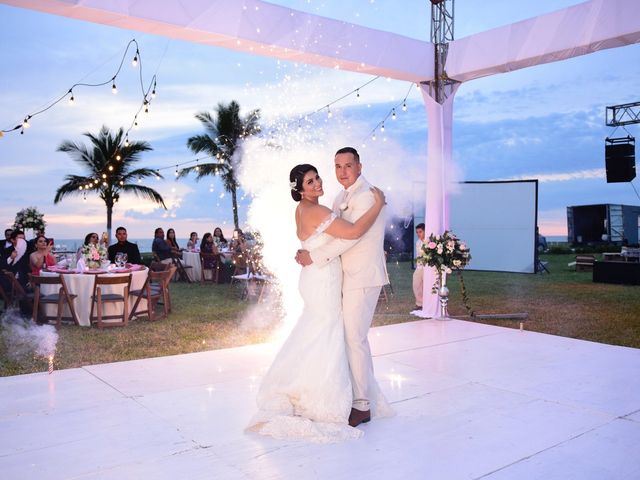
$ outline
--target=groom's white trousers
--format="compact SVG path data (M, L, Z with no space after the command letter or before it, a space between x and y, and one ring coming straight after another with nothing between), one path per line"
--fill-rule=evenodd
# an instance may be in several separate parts
M369 343L367 337L381 290L381 286L344 290L342 302L345 331L346 350L352 377L353 397L353 407L361 410L369 410L369 400L372 400L371 381L374 377L373 366Z

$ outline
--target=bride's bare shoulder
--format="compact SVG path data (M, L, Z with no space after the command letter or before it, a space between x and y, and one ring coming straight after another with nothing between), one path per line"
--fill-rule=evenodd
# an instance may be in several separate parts
M297 229L298 237L303 240L309 237L323 221L325 221L332 211L328 208L322 205L316 204L299 204L296 210Z

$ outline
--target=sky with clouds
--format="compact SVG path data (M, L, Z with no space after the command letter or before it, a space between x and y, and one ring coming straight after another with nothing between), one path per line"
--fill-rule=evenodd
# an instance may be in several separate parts
M230 198L218 179L174 179L175 165L197 158L185 146L188 137L203 132L193 114L213 109L220 102L239 101L243 112L260 107L264 126L279 124L315 111L370 80L370 76L303 65L99 25L0 4L0 106L0 128L6 129L65 93L75 82L100 83L113 77L128 42L135 37L140 47L144 82L157 74L158 94L149 114L141 114L140 128L131 132L132 139L149 141L154 150L143 155L141 165L161 169L165 179L146 182L165 197L167 211L133 197L123 197L114 211L114 225L126 225L132 238L151 237L155 226L174 227L181 239L194 229L201 235L219 225L229 233L232 227ZM595 203L640 204L640 200L629 183L606 184L604 170L604 139L614 131L604 125L605 106L639 101L640 45L633 45L464 83L456 94L454 116L454 158L462 180L539 179L539 226L545 235L566 235L566 206ZM128 128L141 102L139 72L127 59L117 79L118 95L111 94L111 86L74 89L76 104L71 106L65 101L33 119L26 133L10 132L0 139L0 222L10 226L18 209L33 205L45 214L49 234L57 238L79 238L89 231L105 231L105 208L98 198L68 197L55 206L52 199L66 174L81 172L67 154L56 151L62 140L83 141L83 132L97 133L101 126ZM264 147L265 138L247 144L243 180L252 186L240 192L240 219L245 226L251 202L257 202L255 180L287 169L269 167L276 161L302 163L306 152L314 158L326 157L326 185L333 183L330 162L335 149L350 143L360 148L368 179L387 188L392 206L400 216L411 212L404 195L421 182L426 161L427 121L422 99L415 87L409 93L406 112L398 111L398 120L386 122L386 132L373 142L368 134L410 90L409 83L381 78L361 90L359 99L354 94L333 106L331 119L323 112L312 116L310 125L298 133L295 119L279 141L294 145L280 160ZM425 40L429 37L430 12L425 0L324 0L278 0L280 5ZM528 2L466 0L456 2L455 39L576 4L569 0L543 0ZM636 136L639 127L630 125L627 132ZM620 128L614 136L627 135Z

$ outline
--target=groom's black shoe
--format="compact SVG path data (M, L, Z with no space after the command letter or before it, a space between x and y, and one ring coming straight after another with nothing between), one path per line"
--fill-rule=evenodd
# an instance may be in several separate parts
M355 427L362 423L368 423L371 419L370 410L362 411L352 408L349 418L349 424L351 427Z

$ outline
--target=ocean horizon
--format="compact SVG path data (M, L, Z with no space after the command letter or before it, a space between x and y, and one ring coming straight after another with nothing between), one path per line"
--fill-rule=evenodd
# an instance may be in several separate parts
M77 251L84 242L84 238L80 239L58 239L54 237L55 250L60 251ZM129 238L128 241L137 245L140 253L150 253L152 250L153 239L139 239ZM177 238L178 245L182 248L186 248L188 240L188 238L181 239ZM111 242L115 244L115 239Z
M85 239L60 239L54 238L55 245L55 249L59 251L76 251L83 243ZM150 253L152 250L153 239L134 239L128 238L129 241L138 245L138 248L141 253ZM547 242L568 242L567 236L546 236ZM186 248L188 238L181 239L177 238L178 245L182 248Z

